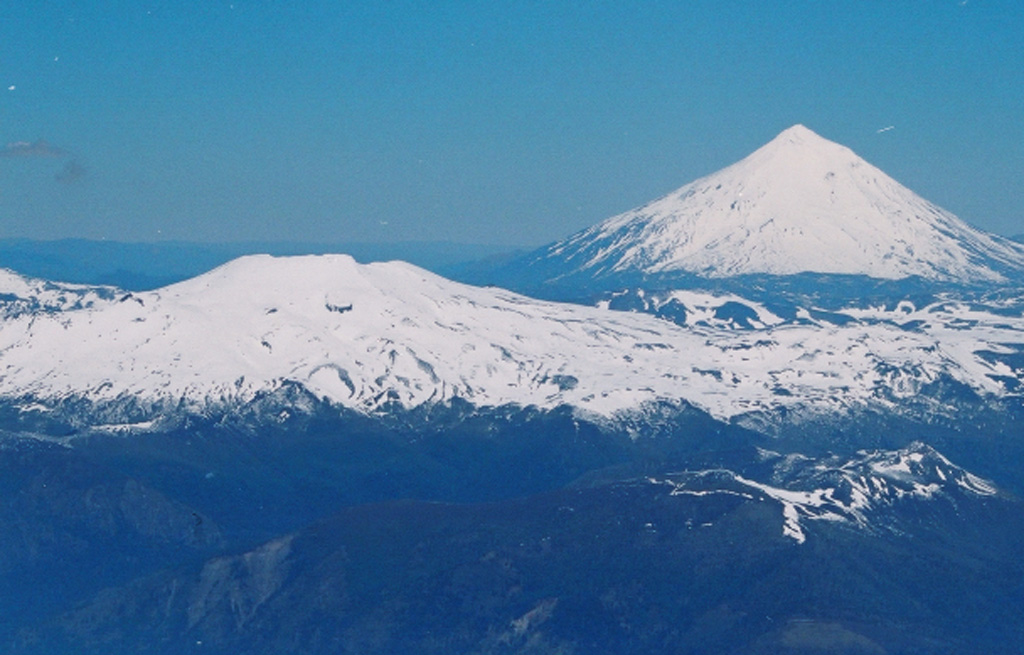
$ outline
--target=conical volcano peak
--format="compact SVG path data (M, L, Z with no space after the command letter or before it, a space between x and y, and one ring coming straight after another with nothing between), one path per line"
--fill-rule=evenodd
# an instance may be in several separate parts
M1004 280L1007 273L1024 274L1024 248L1008 240L973 229L957 217L924 200L846 147L826 139L797 123L742 160L641 207L609 219L548 247L541 255L547 269L564 270L561 275L658 274L681 272L716 278L755 274L790 275L804 272L857 275L887 279L915 278L967 282Z
M783 147L788 146L814 146L820 144L825 144L836 145L822 137L802 124L796 124L791 127L781 132L765 146Z
M798 180L809 182L824 175L833 180L838 171L870 165L847 147L824 138L801 124L797 124L783 131L769 142L735 165L741 169L735 172L741 177L753 175L753 169L772 169L788 184ZM771 184L778 184L781 180L774 180Z
M798 123L779 133L771 143L777 142L794 143L812 143L817 142L832 143L815 132L803 125Z
M747 159L770 154L774 156L787 155L796 157L812 155L836 157L840 156L850 159L859 159L856 154L847 147L824 138L800 123L781 132L777 136L750 155Z

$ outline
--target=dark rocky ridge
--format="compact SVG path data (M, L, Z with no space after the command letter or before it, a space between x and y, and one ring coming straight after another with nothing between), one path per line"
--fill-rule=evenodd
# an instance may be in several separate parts
M964 494L951 482L939 498L896 500L886 508L885 531L874 533L836 521L804 521L805 544L783 535L781 507L766 496L738 494L727 480L707 482L688 496L644 478L579 486L519 499L469 505L400 501L356 507L246 551L155 574L103 592L81 607L18 635L13 653L234 653L558 653L986 653L1024 637L1015 615L1024 593L1020 532L1024 527L1020 503L1011 497ZM764 468L753 450L725 456L730 465Z

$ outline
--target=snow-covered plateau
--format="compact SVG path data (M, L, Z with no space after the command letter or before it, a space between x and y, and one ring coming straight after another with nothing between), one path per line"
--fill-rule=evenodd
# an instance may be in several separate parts
M890 408L941 381L957 382L985 399L1019 398L1024 374L1019 354L1024 348L1024 316L1019 309L996 311L950 299L919 308L906 301L897 306L852 309L840 323L818 320L808 311L784 320L754 302L749 307L758 319L742 326L697 320L681 326L646 314L540 301L497 288L462 285L402 262L363 264L341 255L286 258L244 257L201 276L166 288L13 315L0 322L0 399L37 412L69 398L100 404L130 397L139 406L200 408L246 401L289 384L297 384L332 403L366 413L397 405L409 408L461 398L476 406L570 406L588 415L612 417L656 401L685 401L723 419L754 412L788 411L822 413L868 407ZM694 292L681 295L698 318L724 300ZM31 298L10 298L5 303L31 303ZM31 291L33 282L23 280L19 289Z

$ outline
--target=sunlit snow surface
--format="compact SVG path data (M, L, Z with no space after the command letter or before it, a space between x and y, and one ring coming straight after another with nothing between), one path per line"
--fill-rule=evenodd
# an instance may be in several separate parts
M851 309L844 325L806 319L784 321L754 302L760 325L743 331L700 320L681 326L644 314L538 301L500 289L464 286L404 263L358 264L346 256L279 258L256 256L239 259L202 276L155 291L91 299L88 306L14 314L0 323L0 395L35 402L78 396L100 401L126 397L185 401L197 405L245 399L292 381L335 403L368 413L395 401L406 407L461 398L482 407L514 404L550 407L565 404L605 417L659 400L685 400L721 418L782 408L828 412L873 403L892 405L938 379L950 379L993 399L1015 394L1024 374L1002 355L1024 349L1024 318L1018 310L993 311L952 301L921 307ZM722 301L693 293L684 297L694 307Z
M22 314L60 311L79 308L86 308L115 297L118 291L111 287L95 287L84 285L66 284L25 277L4 269L0 269L0 318L9 318Z
M926 279L971 282L999 280L1005 270L1024 271L1024 246L974 229L950 213L916 195L848 149L797 125L787 130L740 162L700 179L646 205L608 219L549 247L542 258L554 263L563 275L590 274L686 272L717 278L748 274L785 275L806 272L861 275L892 280L915 276Z
M753 500L770 500L781 505L783 535L801 543L807 540L804 521L833 521L869 531L886 529L879 513L905 501L955 497L956 493L988 497L998 491L988 482L956 466L935 450L921 443L914 443L904 449L893 451L862 451L853 459L834 457L813 461L800 455L782 455L762 450L762 457L771 468L770 483L755 481L729 470L717 470L679 473L663 478L649 478L648 483L669 486L673 496L707 496L719 494Z

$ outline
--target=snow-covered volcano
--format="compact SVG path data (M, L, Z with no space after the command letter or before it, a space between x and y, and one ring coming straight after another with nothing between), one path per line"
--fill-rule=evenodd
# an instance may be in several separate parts
M478 406L569 406L606 417L656 401L685 401L723 419L750 412L805 408L821 413L866 405L890 406L943 379L954 380L982 395L996 398L1019 393L1023 372L1011 360L1024 329L1024 317L983 312L951 301L920 309L906 302L890 312L882 308L848 318L841 324L817 324L809 314L786 322L762 308L750 329L735 329L702 320L696 308L685 327L646 315L534 300L505 290L462 285L401 262L360 265L347 256L280 258L257 256L239 259L197 278L154 291L126 294L63 310L44 308L0 320L0 398L24 408L52 407L72 398L103 404L125 402L192 408L243 402L294 383L333 403L369 413L394 404L411 407L462 399Z
M884 279L920 278L957 282L1000 281L1008 271L1024 271L1024 247L1007 239L976 230L952 214L919 197L845 147L827 140L798 124L736 164L691 183L651 203L609 219L545 248L537 259L546 270L601 275L624 273L652 274L682 272L717 278L749 274L787 275L805 272L860 275Z

